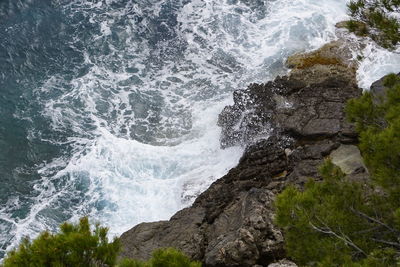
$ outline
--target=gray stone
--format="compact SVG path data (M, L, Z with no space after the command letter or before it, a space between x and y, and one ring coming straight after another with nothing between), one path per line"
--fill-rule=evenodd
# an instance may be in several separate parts
M341 145L340 147L335 150L330 154L330 158L334 164L338 166L345 174L350 174L362 171L364 171L366 168L364 164L359 150L357 146L353 145Z
M274 263L268 265L268 267L297 267L297 265L293 262L285 259L278 262Z

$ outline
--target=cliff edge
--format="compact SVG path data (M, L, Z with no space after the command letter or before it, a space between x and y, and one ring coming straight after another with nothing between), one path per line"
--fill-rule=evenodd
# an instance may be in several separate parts
M220 114L218 123L222 128L221 146L225 147L236 145L245 145L246 149L237 167L231 169L229 173L215 182L195 200L192 206L179 211L168 221L139 224L121 236L122 250L121 256L139 259L148 259L152 251L160 247L176 247L194 259L202 261L205 266L266 266L285 257L282 232L273 224L274 212L273 202L275 195L281 191L287 183L294 183L300 186L310 177L319 178L317 168L326 157L330 156L340 164L346 167L346 173L360 179L367 175L360 159L359 152L354 146L357 142L357 135L353 127L345 120L344 107L348 99L360 96L363 91L356 84L356 64L352 60L351 51L346 40L338 40L310 53L295 55L288 59L287 65L294 70L288 75L263 84L251 84L247 89L234 91L234 105L226 107Z

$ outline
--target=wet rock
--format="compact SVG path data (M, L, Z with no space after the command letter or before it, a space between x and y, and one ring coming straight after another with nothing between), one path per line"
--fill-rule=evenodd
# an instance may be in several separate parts
M299 139L313 139L330 138L350 142L357 137L352 126L345 121L344 107L348 99L360 96L361 90L356 86L355 70L353 64L348 60L342 59L349 55L348 51L339 53L339 46L335 43L323 47L315 52L297 56L290 61L306 60L307 56L314 57L316 53L331 58L337 52L340 57L337 62L320 64L314 61L312 65L305 67L299 63L301 67L295 67L289 76L279 77L272 82L258 85L251 85L247 89L235 92L239 97L234 98L234 105L226 107L220 115L218 123L222 128L221 146L225 147L233 145L247 145L272 135L285 135Z

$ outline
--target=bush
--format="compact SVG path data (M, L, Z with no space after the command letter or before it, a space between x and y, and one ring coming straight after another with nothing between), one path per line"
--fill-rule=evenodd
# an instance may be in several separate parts
M76 224L65 223L60 226L60 232L55 234L46 231L42 233L32 242L27 239L23 240L18 248L8 253L4 260L3 267L41 267L45 266L52 267L105 267L109 266L126 267L201 267L201 263L192 261L180 251L172 248L159 249L153 252L152 258L148 261L144 262L132 259L122 259L117 264L117 257L120 247L119 239L115 238L112 242L108 241L107 235L108 229L97 224L92 231L91 229L88 218L84 217Z
M165 248L163 249L159 249L153 252L152 258L146 262L142 262L135 260L129 259L125 259L121 261L118 267L201 267L201 262L192 261L186 256L181 252L175 249L171 248Z
M115 265L118 251L120 247L118 239L114 239L111 243L107 240L107 233L108 229L97 224L93 230L90 229L88 218L84 217L76 224L65 223L61 225L61 232L54 234L47 231L42 233L32 242L27 239L23 240L19 247L15 250L9 252L4 260L3 267L22 267L56 266L60 267L67 266L81 267L96 266L111 266Z
M390 74L384 78L384 85L388 88L385 96L380 99L374 98L371 93L367 92L361 98L350 100L347 106L346 110L349 120L355 124L360 136L360 148L365 162L375 183L386 191L394 202L392 204L399 204L400 196L400 98L400 78L394 74Z
M150 261L151 265L149 266L154 267L201 267L201 263L197 262L193 262L186 256L183 253L172 248L168 248L166 249L160 249L155 251L151 260Z
M351 0L348 5L348 9L352 20L348 22L347 26L349 30L359 35L369 34L377 43L386 48L393 48L400 40L400 24L398 20L395 16L391 15L400 11L400 0Z
M361 229L368 229L368 222L355 215L353 210L368 212L363 204L365 200L362 194L361 187L357 184L346 181L343 173L328 160L321 168L320 172L324 178L323 182L316 182L310 178L303 192L290 185L286 190L277 197L276 204L277 211L276 220L277 224L284 229L287 254L298 263L304 265L314 262L324 263L328 267L329 263L344 264L352 260L351 254L355 260L362 258L373 246L369 240L369 235L361 235L356 232Z
M275 203L277 208L276 223L284 229L287 254L301 265L314 266L396 266L400 265L400 115L400 78L392 73L385 78L386 95L378 99L370 93L365 93L362 97L349 101L346 109L349 120L355 124L360 137L360 149L371 176L371 184L365 185L350 181L340 170L329 161L325 162L320 171L323 181L317 182L311 179L302 191L290 185L277 198Z

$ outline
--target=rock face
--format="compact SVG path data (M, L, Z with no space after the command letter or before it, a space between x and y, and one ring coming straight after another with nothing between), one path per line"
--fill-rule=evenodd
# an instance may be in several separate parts
M247 147L237 167L215 182L197 198L192 206L176 213L169 221L141 224L124 233L121 237L123 248L121 256L147 260L153 250L160 247L176 247L194 259L201 260L205 266L267 266L284 258L283 239L281 232L273 223L273 197L289 182L301 185L310 177L318 178L317 168L325 158L341 146L357 143L357 136L352 126L346 122L343 109L347 100L361 95L361 91L356 85L354 65L349 63L343 43L337 42L326 46L310 54L300 55L298 59L292 58L288 65L294 68L289 76L279 77L265 84L252 84L247 89L234 92L234 105L226 107L219 116L219 124L222 128L221 146L225 147L236 145L243 145ZM315 55L321 58L315 61ZM308 56L313 59L307 61Z

